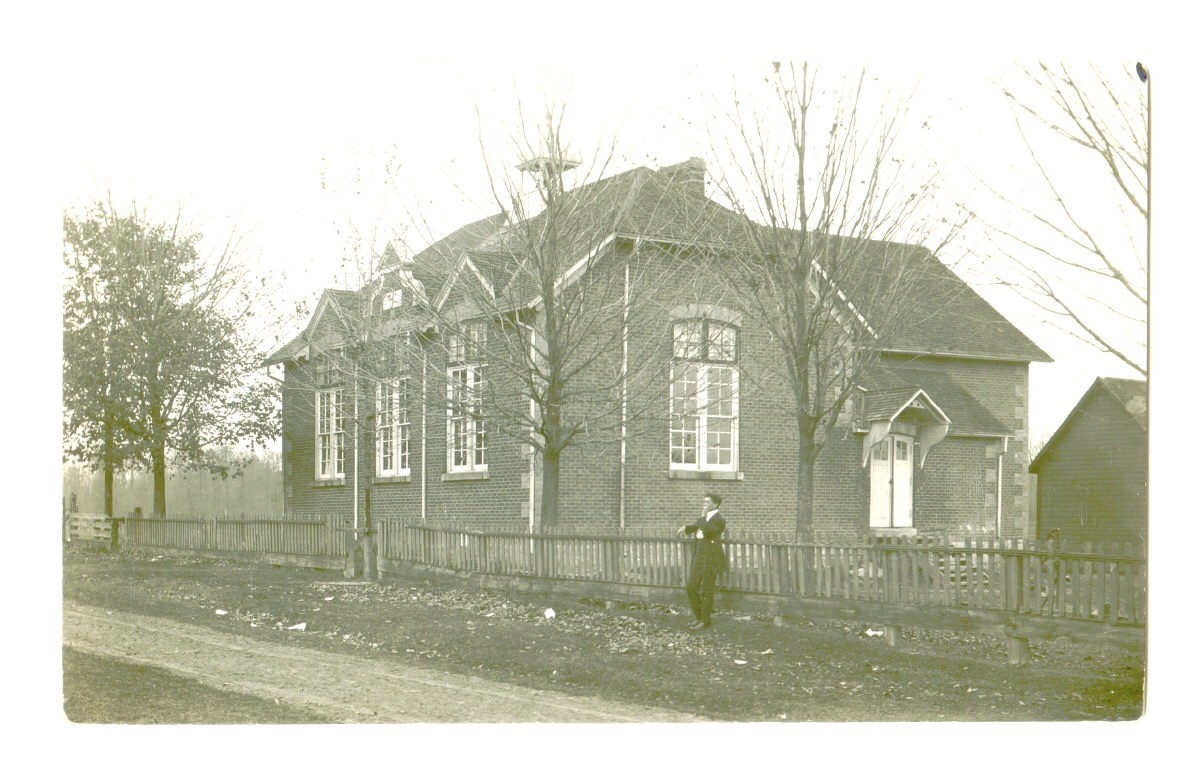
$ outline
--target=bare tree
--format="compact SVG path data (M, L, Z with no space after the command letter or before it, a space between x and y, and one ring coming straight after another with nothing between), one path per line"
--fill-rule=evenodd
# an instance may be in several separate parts
M1011 224L991 226L996 248L1015 275L1003 282L1042 310L1048 322L1092 348L1112 356L1145 378L1148 369L1146 330L1148 312L1149 198L1149 74L1140 64L1113 75L1098 67L1070 68L1064 65L1040 64L1024 71L1025 85L1002 88L1015 114L1017 129L1035 171L1034 184L1039 186L1043 200L992 191L1023 220Z
M929 263L961 225L960 221L927 217L936 178L931 174L914 176L912 168L898 160L897 141L905 115L902 110L874 109L864 96L865 74L830 94L819 89L816 69L776 63L769 79L771 91L766 101L738 96L731 116L732 134L716 142L723 170L717 184L743 223L736 263L722 265L724 280L739 309L770 337L774 359L746 372L747 381L783 391L773 395L795 427L798 462L795 531L798 539L811 539L813 526L814 465L847 403L908 311L919 266Z
M630 343L635 334L658 333L651 324L664 323L661 304L654 299L664 279L678 266L670 249L658 243L651 252L644 241L647 225L686 214L695 207L685 194L688 171L670 167L656 171L640 168L606 177L612 151L600 150L579 178L585 183L572 189L566 185L568 173L580 165L563 143L563 111L551 109L532 137L513 135L512 144L520 159L519 169L489 167L489 180L503 220L499 230L464 256L443 300L434 303L453 352L465 350L474 367L486 367L487 382L451 394L452 414L465 422L452 435L451 448L467 449L466 437L479 436L479 427L491 426L531 449L531 456L540 460L540 506L532 515L541 530L558 524L562 454L585 439L591 447L620 446L650 422L661 404L661 379L656 371L671 356L667 340L640 340L636 358L631 358Z

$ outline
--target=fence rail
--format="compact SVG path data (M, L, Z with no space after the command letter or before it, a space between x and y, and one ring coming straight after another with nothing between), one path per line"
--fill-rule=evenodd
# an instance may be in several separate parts
M102 543L107 544L111 541L112 522L111 518L102 514L92 514L70 513L65 517L64 532L66 542Z
M787 598L812 598L896 606L999 611L1003 613L1145 627L1147 572L1145 557L1129 548L1074 552L1022 540L945 541L868 538L855 543L803 544L773 541L733 540L725 543L731 567L717 584L724 592ZM453 529L407 524L398 519L377 519L372 536L382 564L404 562L490 576L516 576L574 582L592 582L654 588L677 588L684 583L691 556L691 542L677 538L622 535L570 535ZM121 547L182 551L213 555L240 556L304 565L340 567L355 555L362 530L354 530L346 517L108 518L75 514L67 520L68 540L106 540L114 520Z
M251 516L221 517L129 517L115 519L120 547L125 548L186 551L203 554L237 557L247 555L272 561L319 566L339 566L354 549L354 531L346 518L338 516L284 517Z
M1146 563L1144 557L1115 551L1063 552L1024 541L989 540L955 544L880 540L841 545L740 541L726 542L731 567L717 584L726 591L785 597L824 598L900 605L987 610L1142 626L1146 619ZM594 581L643 586L677 587L684 582L691 555L691 543L677 538L559 535L458 530L391 523L381 524L380 555L384 558L488 575L517 575L556 580Z

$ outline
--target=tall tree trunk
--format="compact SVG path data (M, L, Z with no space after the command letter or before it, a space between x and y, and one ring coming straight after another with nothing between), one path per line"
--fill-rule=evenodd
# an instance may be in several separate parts
M556 376L558 364L551 363L550 377L546 390L542 424L545 440L543 455L542 500L540 515L542 530L552 530L558 525L560 474L560 462L564 441L562 414L563 394L562 385ZM550 362L557 361L558 353L552 347L550 351Z
M164 518L166 514L166 439L165 427L160 410L156 404L151 410L151 427L152 441L151 454L153 478L153 514L159 518Z
M111 413L106 413L104 425L104 461L103 465L104 473L104 515L110 518L113 516L114 497L113 497L115 450L112 418Z
M798 424L798 443L795 534L798 542L809 543L813 541L813 502L815 449L813 440L815 428L805 415L801 414Z
M153 450L152 457L154 490L153 507L154 515L159 518L166 517L166 506L165 487L166 481L165 458L165 449L160 445L156 445Z
M557 526L558 520L560 465L561 452L548 449L543 454L543 467L541 495L540 523L539 528L543 531L552 530Z

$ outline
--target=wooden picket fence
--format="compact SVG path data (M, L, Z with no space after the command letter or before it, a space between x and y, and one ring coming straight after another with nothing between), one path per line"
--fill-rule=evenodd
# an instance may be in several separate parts
M726 593L907 607L986 611L1138 627L1145 627L1147 571L1145 554L1125 546L1066 551L1024 540L870 537L835 543L800 544L776 540L730 540L725 543L731 566L717 584ZM480 531L407 524L401 519L376 519L369 539L382 564L401 562L481 575L675 589L684 584L691 557L691 542L679 538L629 535L534 534L511 531ZM67 521L69 541L89 536L103 541L115 520L120 548L219 556L312 567L344 568L358 552L364 530L355 530L346 516L265 517L81 518Z
M348 518L339 515L279 516L233 516L126 517L117 519L119 548L179 552L247 559L302 566L340 568L354 548L354 531Z
M960 609L983 609L1021 614L1144 626L1146 619L1146 558L1128 547L1068 553L1021 540L983 540L948 542L876 538L843 544L805 544L732 540L725 543L731 567L717 584L723 590L742 593ZM461 530L409 525L394 521L379 525L381 558L480 574L674 588L684 583L691 556L691 543L677 538L651 537L559 535Z
M64 525L64 541L71 543L82 543L107 545L111 542L112 526L112 519L102 514L93 514L71 513L65 516Z

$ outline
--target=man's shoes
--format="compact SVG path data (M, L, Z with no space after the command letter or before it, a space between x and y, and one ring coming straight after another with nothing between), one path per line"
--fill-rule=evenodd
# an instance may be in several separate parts
M697 620L688 625L687 629L691 631L702 629L707 626L705 623Z

